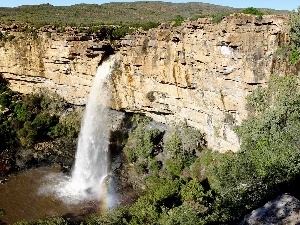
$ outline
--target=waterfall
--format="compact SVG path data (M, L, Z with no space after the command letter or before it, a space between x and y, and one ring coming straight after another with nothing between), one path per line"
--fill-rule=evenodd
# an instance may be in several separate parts
M114 57L111 56L98 67L88 99L81 125L81 129L79 135L75 163L70 177L61 176L63 177L56 176L55 179L49 178L53 180L57 180L58 184L53 188L46 186L40 189L40 193L47 193L48 189L54 189L57 196L65 202L72 204L87 200L105 200L106 196L106 190L104 182L108 172L108 146L109 142L108 105L110 98L110 91L107 84L107 79L110 75L112 71L114 63Z
M82 122L79 136L75 162L70 182L70 185L74 188L72 189L81 195L85 195L85 193L95 195L100 198L103 193L103 179L107 176L108 158L109 131L107 122L108 120L108 111L107 106L110 99L110 93L105 82L110 74L114 63L113 56L106 61L105 61L98 67L89 96Z

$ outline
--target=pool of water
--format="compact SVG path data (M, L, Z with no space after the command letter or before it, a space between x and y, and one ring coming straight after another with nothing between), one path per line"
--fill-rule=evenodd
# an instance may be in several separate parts
M41 192L41 189L45 186L51 186L52 179L47 179L51 173L51 177L62 176L62 174L58 168L52 167L46 167L44 168L36 168L25 171L6 177L7 181L0 185L0 208L4 209L5 215L0 218L2 221L8 224L12 224L21 220L35 221L41 218L56 216L62 216L65 218L69 218L72 220L79 220L89 214L100 212L101 207L99 202L91 200L74 204L68 204L64 202L50 193Z

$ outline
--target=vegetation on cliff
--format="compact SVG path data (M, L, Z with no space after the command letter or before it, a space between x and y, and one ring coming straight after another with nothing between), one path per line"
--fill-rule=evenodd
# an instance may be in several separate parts
M300 9L299 7L297 12L293 12L290 16L289 24L290 30L290 32L289 30L291 42L290 45L288 46L289 52L289 58L291 62L291 63L295 65L298 61L300 57Z
M79 129L80 121L77 115L72 115L75 113L69 113L65 116L61 117L63 112L68 108L68 104L63 101L60 97L46 93L40 93L24 95L20 93L12 91L8 86L8 83L0 76L0 137L1 141L0 150L0 157L8 153L13 160L16 148L31 148L36 144L40 142L52 140L59 137L73 138L77 136ZM7 171L0 171L0 174L5 172Z

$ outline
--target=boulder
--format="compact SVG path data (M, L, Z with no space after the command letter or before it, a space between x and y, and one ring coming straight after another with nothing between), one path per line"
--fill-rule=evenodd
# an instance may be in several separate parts
M291 225L291 224L295 225L300 224L300 201L294 197L288 194L284 194L279 196L274 200L268 202L262 207L252 211L251 213L245 216L243 221L239 225L277 225Z

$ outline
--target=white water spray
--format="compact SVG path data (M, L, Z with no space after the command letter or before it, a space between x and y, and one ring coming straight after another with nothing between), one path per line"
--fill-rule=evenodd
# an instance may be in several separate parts
M109 131L107 122L108 120L108 110L107 106L110 99L110 93L107 87L106 82L112 71L114 63L114 58L110 57L107 61L105 61L98 67L89 96L81 126L78 142L74 168L73 166L72 176L66 180L61 177L55 178L60 181L56 188L56 194L67 203L77 203L81 201L98 199L99 200L105 197L105 186L104 181L108 171L108 155ZM41 192L47 192L42 190Z
M115 59L111 58L106 61L98 68L89 97L86 107L84 117L81 125L75 162L70 183L72 187L78 194L83 195L87 192L89 194L96 195L99 199L101 196L103 191L102 189L103 181L107 175L108 158L109 131L107 122L108 120L108 112L107 105L110 98L110 94L105 83L106 79L110 75Z

